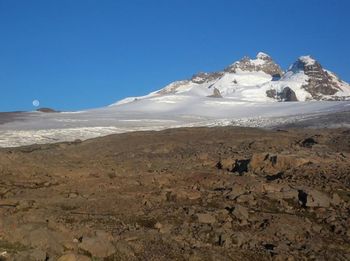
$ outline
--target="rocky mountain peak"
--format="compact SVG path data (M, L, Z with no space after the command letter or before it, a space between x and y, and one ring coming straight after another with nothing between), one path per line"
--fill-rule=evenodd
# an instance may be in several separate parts
M217 80L222 77L226 73L234 73L238 70L254 72L262 71L275 77L282 77L283 72L279 66L273 60L267 53L260 52L256 55L256 59L252 59L247 56L245 56L240 60L234 63L228 67L222 72L217 72L209 73L201 72L196 74L191 78L191 82L198 84L202 84L207 82L211 82Z
M263 52L259 52L256 56L256 59L267 60L272 60L272 58L267 54Z
M281 77L283 74L283 72L279 65L275 63L273 59L267 54L262 52L260 52L256 55L256 59L251 59L247 56L242 58L241 60L234 63L225 69L225 72L235 73L238 69L239 70L252 72L257 71L255 72L262 71L275 77Z
M320 63L309 55L305 56L300 56L297 60L297 61L293 63L289 69L289 71L297 72L302 71L304 71L308 69L315 68L322 69L322 67Z
M341 88L342 82L332 73L324 69L320 63L309 55L299 57L297 61L290 67L289 71L292 71L293 73L297 73L301 71L308 77L307 84L304 84L302 87L311 94L312 98L317 100L321 99L325 95L335 95Z

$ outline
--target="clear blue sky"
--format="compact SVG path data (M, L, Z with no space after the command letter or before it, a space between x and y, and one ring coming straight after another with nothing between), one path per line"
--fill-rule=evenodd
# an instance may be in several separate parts
M127 96L139 96L160 88L172 81L187 78L199 71L212 71L219 70L245 55L254 56L259 51L267 52L285 68L301 55L310 54L316 58L327 68L335 72L345 80L350 81L349 63L350 59L350 1L344 0L240 0L56 0L0 0L0 111L25 110L33 110L32 100L39 99L42 107L51 107L62 110L75 110L107 105Z

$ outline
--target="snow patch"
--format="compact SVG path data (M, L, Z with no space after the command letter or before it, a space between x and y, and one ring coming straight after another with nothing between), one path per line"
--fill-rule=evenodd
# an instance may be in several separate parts
M305 56L301 56L300 55L299 60L302 62L307 66L314 65L316 62L317 61L310 56L311 55L307 55Z

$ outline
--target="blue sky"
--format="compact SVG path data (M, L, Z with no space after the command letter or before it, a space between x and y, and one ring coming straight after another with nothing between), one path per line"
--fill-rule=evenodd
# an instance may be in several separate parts
M268 53L286 69L300 55L311 54L327 68L335 72L344 80L350 81L349 63L350 59L349 45L350 39L350 1L344 0L292 0L288 1L274 0L146 0L22 0L0 0L0 88L1 92L0 111L33 110L32 100L38 99L43 107L51 107L62 110L73 110L104 106L112 103L124 97L142 95L160 88L172 81L187 78L199 71L218 71L245 55L254 56L259 50Z

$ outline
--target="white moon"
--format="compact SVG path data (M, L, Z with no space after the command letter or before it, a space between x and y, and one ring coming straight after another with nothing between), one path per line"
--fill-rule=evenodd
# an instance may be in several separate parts
M38 107L40 104L39 100L33 100L32 104L34 105L32 106Z

